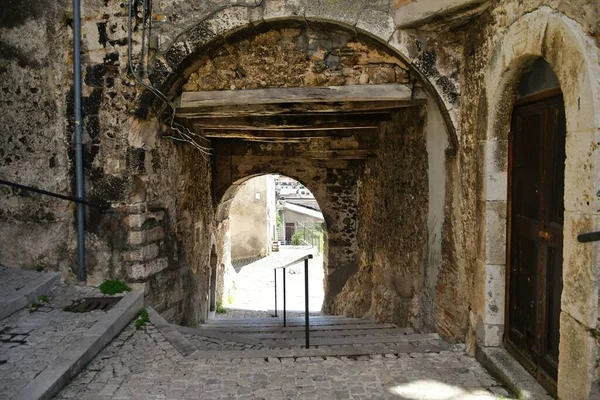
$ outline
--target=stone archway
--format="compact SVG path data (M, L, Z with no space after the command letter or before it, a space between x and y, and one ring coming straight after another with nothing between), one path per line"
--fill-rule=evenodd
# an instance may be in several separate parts
M487 68L485 80L487 91L488 112L486 140L482 144L486 155L485 170L482 176L485 223L482 233L485 247L479 256L483 286L480 290L484 299L484 310L480 310L483 323L477 333L479 342L487 346L501 346L505 315L505 294L507 190L508 136L516 88L525 67L537 58L546 60L557 76L564 96L567 128L567 158L565 168L565 215L563 281L558 388L558 398L588 398L597 357L594 338L589 331L597 329L598 307L599 257L592 245L577 243L577 234L599 230L600 186L598 179L600 168L600 86L597 78L600 74L597 49L591 40L575 22L546 8L542 8L523 17L512 25L497 45Z
M380 21L368 20L352 24L334 17L308 21L293 14L267 17L269 12L250 22L248 15L234 10L216 12L210 19L194 25L176 37L173 44L160 51L150 80L173 99L198 68L199 57L207 58L211 51L224 47L237 40L290 26L306 28L318 26L331 31L340 31L367 44L368 48L383 49L384 56L394 58L414 75L406 82L387 82L392 86L404 86L411 94L412 110L395 109L384 123L373 128L371 139L357 140L341 135L330 143L314 143L301 149L302 153L310 155L290 166L290 158L299 154L298 149L279 143L265 144L250 143L237 155L225 138L213 146L213 201L217 201L232 183L244 177L274 170L306 182L302 177L306 170L316 166L319 180L326 181L323 197L332 200L331 217L325 213L329 237L326 257L331 278L327 312L359 316L369 315L376 319L429 330L437 329L435 317L454 306L436 300L436 279L442 263L441 250L443 237L446 172L445 158L456 150L455 115L453 108L457 105L458 93L450 78L442 79L433 59L428 61L427 76L419 72L421 60L412 38L400 31L381 29L381 21L392 21L384 12ZM370 146L378 141L381 134L387 168L385 174L376 160L377 149ZM390 173L395 180L385 197L376 192L387 184ZM357 234L357 225L368 226L375 218L378 224ZM443 334L459 338L464 332L460 328ZM444 90L436 91L432 82L443 82ZM253 162L239 163L244 156L255 156ZM377 230L381 237L375 240L369 229ZM363 242L365 251L357 253L359 240ZM385 232L390 232L394 239L387 244ZM221 231L220 218L217 214L216 230ZM400 232L393 230L405 225L411 227ZM358 189L363 183L369 186L368 190ZM265 1L265 11L274 2ZM372 269L382 269L381 273L373 274ZM261 160L257 155L269 153ZM352 275L357 278L347 285ZM273 165L292 170L280 170ZM371 204L359 207L359 202ZM142 109L137 115L145 117ZM466 308L455 313L463 314ZM226 86L217 89L227 90Z
M154 64L154 71L149 78L154 87L166 94L166 98L156 99L157 109L162 106L165 99L177 96L181 86L193 70L193 65L199 54L204 54L222 45L228 37L243 37L285 26L322 27L326 29L343 31L377 44L393 54L405 63L428 95L436 104L443 119L448 136L450 154L456 150L459 125L458 108L460 95L457 82L439 70L433 53L424 51L418 39L405 31L395 28L392 14L365 6L359 1L352 1L348 4L343 5L332 2L318 4L308 1L292 1L264 0L255 5L233 4L218 9L206 15L199 12L191 13L187 16L188 23L186 28L167 26L158 28L168 39L158 52ZM148 103L138 109L136 115L146 118L148 110ZM147 90L146 96L155 96Z

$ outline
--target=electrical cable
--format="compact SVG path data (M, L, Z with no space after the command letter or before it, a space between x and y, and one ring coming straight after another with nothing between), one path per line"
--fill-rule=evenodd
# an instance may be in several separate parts
M128 55L130 71L137 82L171 107L172 111L168 125L182 137L181 141L188 141L204 155L210 156L212 151L210 148L202 146L197 143L187 134L182 131L179 127L188 131L191 135L199 137L209 142L209 140L190 131L190 130L174 121L176 111L176 107L167 96L150 84L146 83L137 73L133 61L133 40L132 36L133 24L132 9L133 7L132 0L130 0L128 7Z
M212 149L208 147L201 146L191 136L199 138L211 144L209 139L195 133L186 127L180 124L175 122L176 107L168 97L150 83L146 83L136 72L133 60L133 43L132 35L133 25L132 10L133 6L132 2L137 0L130 0L128 10L128 53L130 71L137 82L167 104L172 110L170 118L165 122L170 128L178 133L181 138L177 138L171 135L163 134L160 136L190 143L204 155L210 156ZM159 51L155 52L160 55L164 55L181 36L185 35L200 24L224 10L231 8L243 7L248 8L259 8L265 1L261 0L252 4L228 4L215 9L203 17L199 22L178 34L164 52ZM142 72L146 75L147 67L144 63L146 28L146 17L149 7L151 10L151 4L147 7L149 0L143 0L142 29L142 45L141 54Z

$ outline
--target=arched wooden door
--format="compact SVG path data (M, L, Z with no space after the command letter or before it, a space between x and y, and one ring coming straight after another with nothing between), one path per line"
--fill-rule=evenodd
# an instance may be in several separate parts
M564 183L566 126L563 98L559 90L555 89L521 99L514 108L510 141L509 245L507 254L509 259L507 331L505 337L507 347L536 378L550 391L555 393L558 367L560 301L562 290L562 261L564 206Z

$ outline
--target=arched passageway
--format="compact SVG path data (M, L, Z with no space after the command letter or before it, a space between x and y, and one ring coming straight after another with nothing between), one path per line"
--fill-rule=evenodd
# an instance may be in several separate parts
M305 311L305 298L304 263L298 263L284 270L280 268L308 254L313 256L309 263L309 311L316 314L321 311L324 295L324 277L323 252L327 236L324 220L317 201L307 187L293 179L278 175L268 174L245 179L233 188L235 192L230 204L221 204L219 213L225 219L221 221L222 251L231 253L220 257L230 261L223 271L225 286L221 304L228 308L226 317L238 316L265 316L274 314L275 279L278 279L277 291L278 307L281 313L283 299L283 274L286 273L286 309L294 312Z
M435 314L444 315L445 302L436 303L437 274L441 266L441 245L445 188L445 152L451 143L443 118L436 105L418 86L408 66L390 51L366 39L338 30L284 24L246 38L232 37L225 46L203 55L190 66L177 112L178 123L199 137L210 140L213 161L212 182L218 236L222 237L230 206L239 185L250 177L276 172L307 183L320 205L327 228L324 250L325 294L323 309L326 313L356 316L369 315L380 320L428 330L435 329ZM446 334L455 335L454 328L448 328ZM275 60L266 65L264 59Z

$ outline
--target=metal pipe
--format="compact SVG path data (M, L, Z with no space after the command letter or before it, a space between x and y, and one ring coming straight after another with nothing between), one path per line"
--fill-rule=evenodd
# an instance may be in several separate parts
M84 201L84 181L83 160L82 137L82 114L81 99L82 95L81 74L81 8L80 0L73 0L73 55L74 97L75 159L76 181L76 198L80 201ZM79 266L78 275L79 282L84 284L86 279L85 272L85 220L84 206L81 202L77 202L77 230L78 262Z
M284 266L283 271L283 326L286 327L286 269Z
M277 271L278 270L274 269L274 303L275 315L273 316L277 317L278 316L277 311Z
M307 350L310 346L309 331L309 283L308 258L304 261L305 283L305 343Z

